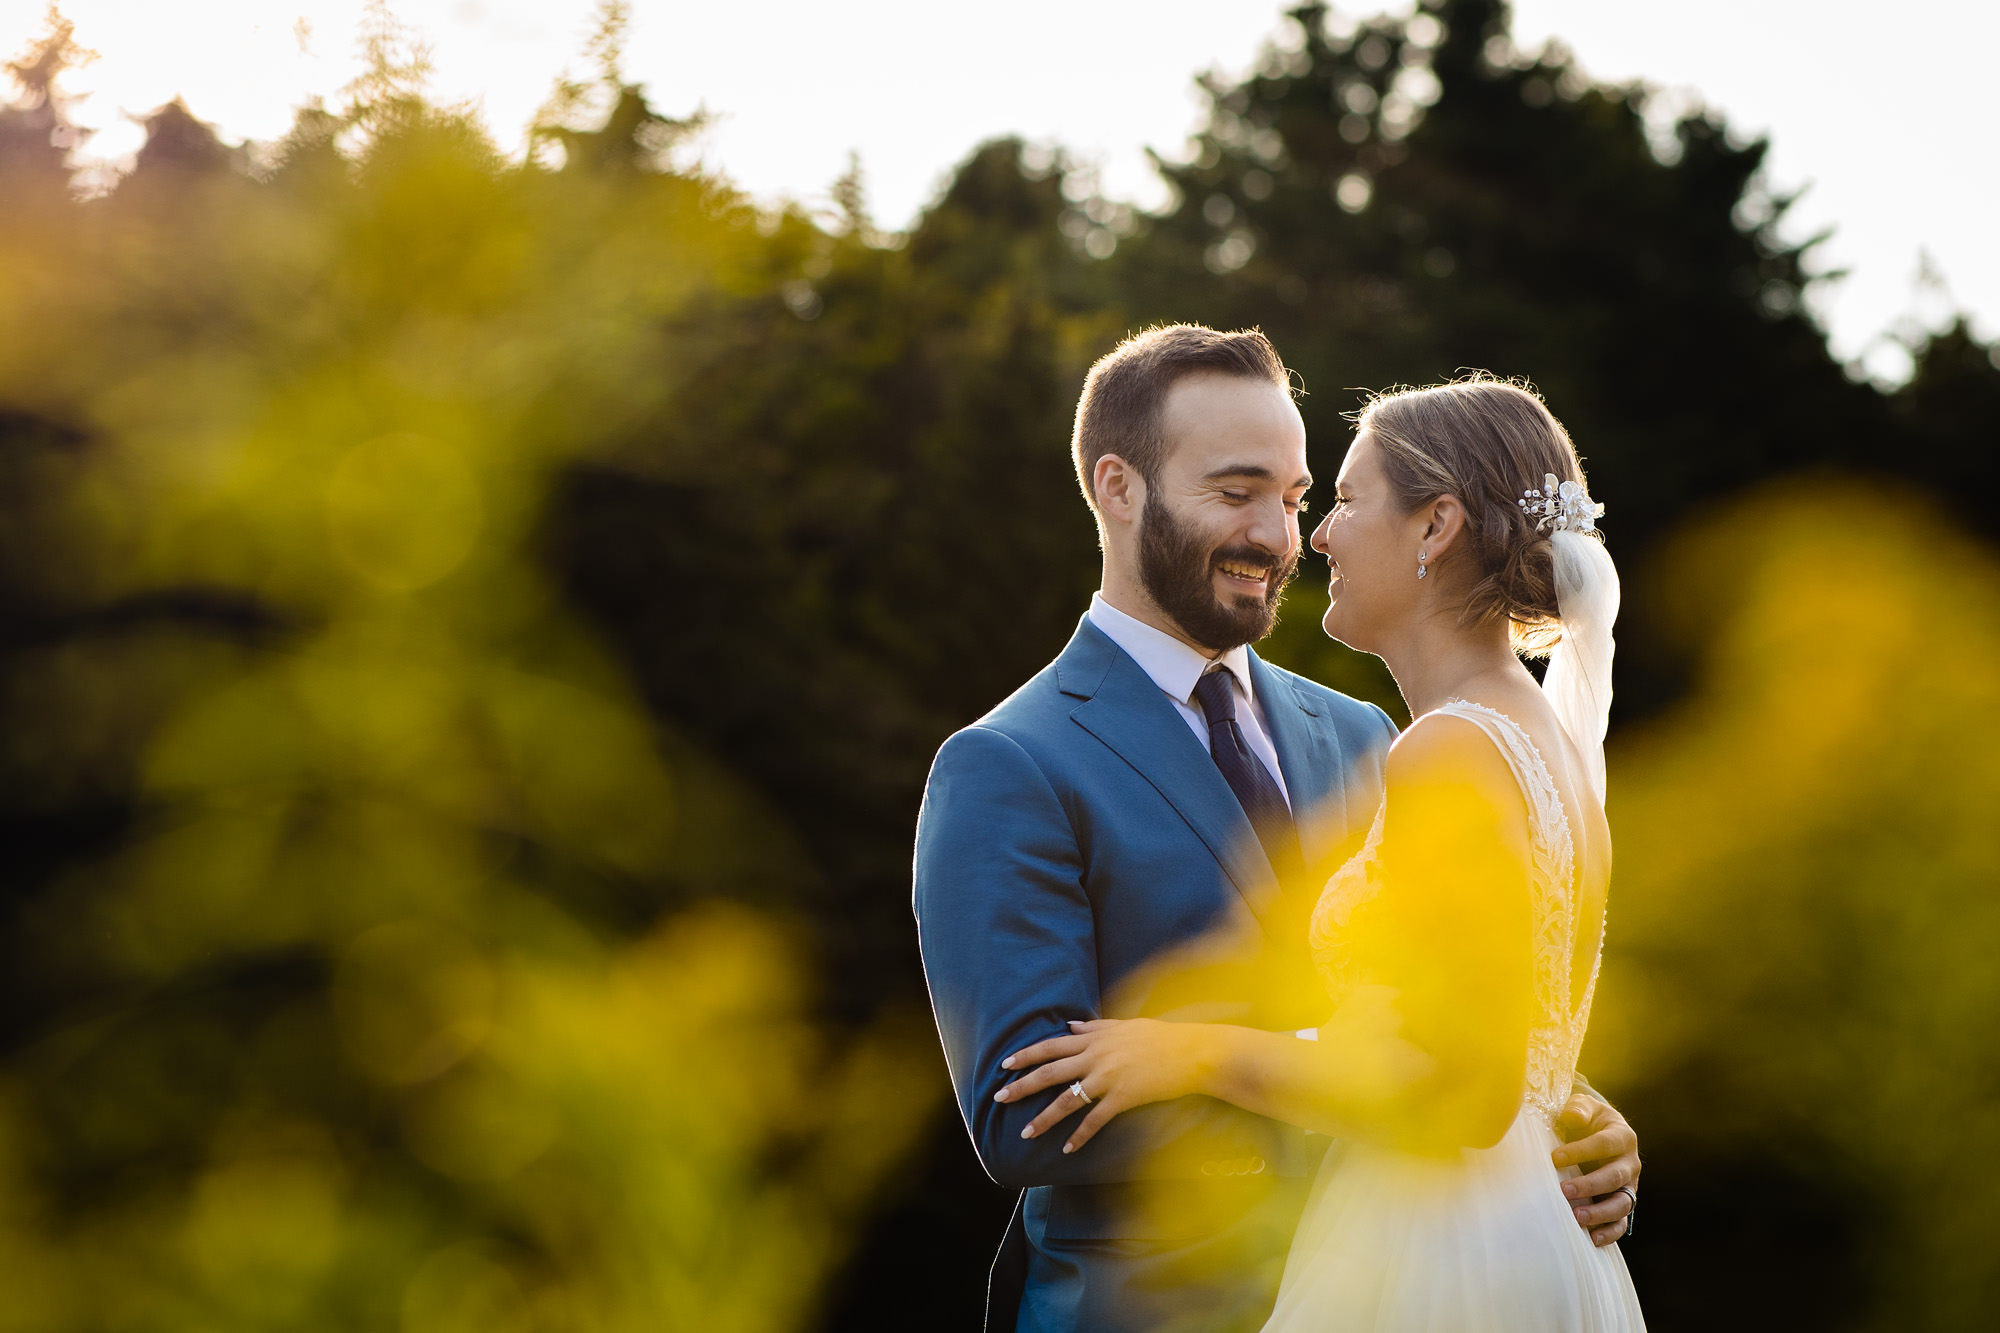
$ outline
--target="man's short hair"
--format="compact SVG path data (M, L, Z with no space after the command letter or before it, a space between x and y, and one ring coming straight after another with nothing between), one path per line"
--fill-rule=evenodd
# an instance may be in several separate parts
M1135 468L1150 486L1155 480L1167 453L1161 414L1168 392L1177 381L1190 374L1211 372L1269 381L1291 390L1291 376L1268 339L1256 328L1223 333L1197 324L1154 326L1128 338L1096 362L1089 371L1076 410L1072 448L1079 479L1086 501L1096 508L1092 477L1099 458L1114 454Z

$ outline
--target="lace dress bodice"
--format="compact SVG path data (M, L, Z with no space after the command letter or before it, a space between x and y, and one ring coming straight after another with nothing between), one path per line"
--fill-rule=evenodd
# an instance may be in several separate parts
M1472 722L1491 738L1508 763L1523 792L1531 818L1534 1017L1528 1040L1524 1100L1552 1123L1570 1095L1601 960L1602 917L1586 946L1592 950L1591 966L1580 996L1572 996L1581 903L1571 828L1551 771L1531 739L1517 723L1498 711L1463 700L1451 700L1436 711ZM1380 849L1386 806L1378 810L1363 847L1330 878L1314 910L1310 938L1316 964L1336 1007L1363 978L1354 931L1355 915L1382 891Z

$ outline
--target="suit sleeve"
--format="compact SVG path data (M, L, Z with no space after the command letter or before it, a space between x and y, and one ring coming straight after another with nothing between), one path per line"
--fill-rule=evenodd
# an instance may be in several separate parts
M996 1104L992 1095L1014 1075L998 1064L1011 1051L1064 1032L1067 1020L1096 1018L1101 1012L1094 915L1077 835L1062 802L1033 758L1014 739L977 726L951 737L934 762L919 818L914 869L914 904L925 971L958 1105L983 1165L994 1181L1009 1187L1110 1182L1191 1175L1206 1161L1280 1153L1280 1129L1272 1122L1204 1097L1136 1108L1119 1116L1076 1155L1062 1154L1063 1131L1024 1141L1020 1132L1060 1091L1052 1090L1015 1104Z

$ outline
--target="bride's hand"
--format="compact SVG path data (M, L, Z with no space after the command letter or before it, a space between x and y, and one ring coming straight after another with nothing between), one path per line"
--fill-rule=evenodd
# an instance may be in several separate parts
M1080 1083L1089 1102L1066 1089L1023 1130L1023 1138L1038 1137L1088 1104L1089 1112L1064 1144L1065 1154L1083 1147L1112 1117L1135 1106L1182 1097L1197 1091L1202 1059L1202 1026L1148 1019L1071 1021L1070 1035L1048 1039L1018 1051L1001 1062L1004 1069L1034 1069L996 1092L996 1101L1013 1102L1049 1087Z

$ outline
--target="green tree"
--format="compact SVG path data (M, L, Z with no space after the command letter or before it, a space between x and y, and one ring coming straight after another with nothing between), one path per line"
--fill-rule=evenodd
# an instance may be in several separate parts
M89 135L68 118L65 97L56 84L64 72L89 62L96 54L75 44L74 25L50 5L46 33L20 57L2 67L18 91L16 97L0 106L0 219L29 207L45 206L62 195L69 185L68 152Z
M1979 341L1963 315L1917 350L1912 378L1890 400L1899 431L1873 444L1867 459L1869 466L1905 486L1915 483L1945 498L1988 494L2000 480L2000 347ZM1960 521L1989 538L2000 537L2000 518L1985 505L1952 506Z
M1065 204L1054 172L1024 173L1016 142L980 149L900 248L871 246L858 225L829 233L794 211L772 219L755 281L689 308L677 336L698 353L659 411L623 423L612 455L570 475L548 548L575 598L618 634L655 704L787 810L827 877L814 918L853 1003L865 1009L913 980L907 896L907 833L929 759L941 737L1005 695L1060 647L1095 581L1093 533L1066 459L1073 388L1093 355L1119 332L1096 270L1055 228Z
M692 365L690 307L760 282L765 253L752 210L718 181L674 172L550 172L508 164L473 123L384 74L338 111L303 113L277 170L261 182L179 103L152 117L138 167L110 196L81 201L58 189L0 229L0 460L20 486L5 497L9 637L0 647L0 786L12 855L0 875L6 1010L0 1074L0 1320L5 1328L794 1328L804 1321L867 1199L937 1099L924 1029L880 1011L870 1027L825 1025L799 939L734 900L798 898L814 875L779 813L644 709L623 670L548 579L536 541L557 474L609 439L606 424L646 419Z
M1786 201L1761 195L1762 142L1738 143L1712 114L1684 116L1664 139L1648 136L1643 89L1594 86L1557 50L1530 57L1513 48L1501 0L1436 0L1409 17L1338 26L1320 3L1291 10L1287 36L1240 85L1205 83L1211 109L1191 163L1162 165L1179 202L1124 251L1134 315L1265 327L1310 390L1303 404L1320 471L1333 472L1359 387L1433 381L1469 366L1533 378L1577 440L1597 494L1609 504L1608 538L1630 574L1642 573L1655 544L1686 512L1783 470L1867 460L1890 425L1886 403L1870 388L1847 380L1805 307L1807 245L1785 243L1778 230ZM1672 646L1651 640L1642 596L1627 619L1621 710L1658 708L1679 689ZM1346 672L1297 614L1282 650L1315 675Z

